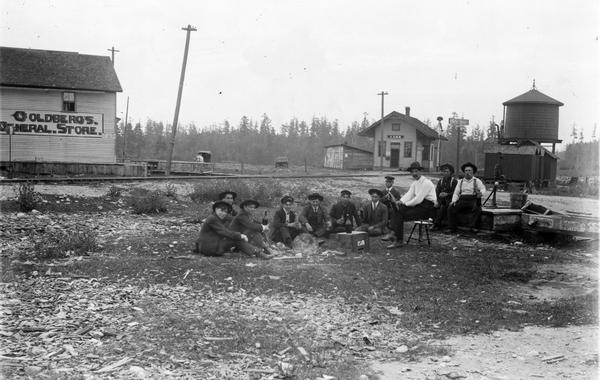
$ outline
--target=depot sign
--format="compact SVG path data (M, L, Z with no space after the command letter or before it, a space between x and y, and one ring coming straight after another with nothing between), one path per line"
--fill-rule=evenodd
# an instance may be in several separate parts
M66 136L89 137L101 137L104 131L103 118L103 114L75 113L52 112L46 111L12 110L2 109L0 112L0 134L11 133L17 135L43 135Z

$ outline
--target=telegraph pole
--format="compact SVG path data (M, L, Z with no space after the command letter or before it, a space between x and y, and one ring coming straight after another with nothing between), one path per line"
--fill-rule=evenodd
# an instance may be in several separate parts
M439 133L438 140L437 162L437 169L439 170L441 163L441 139L443 130L442 123L443 117L439 116L437 117Z
M380 163L380 167L382 171L383 169L383 158L385 154L384 135L384 124L383 120L384 116L384 97L390 93L383 91L379 93L376 95L381 96L381 131L382 129L381 136L381 140L379 145Z
M111 51L111 59L113 66L114 66L115 59L114 61L115 56L115 52L121 52L118 50L116 50L114 46L112 47L110 48L112 49L108 49L106 50Z
M182 92L185 75L185 72L189 47L190 35L192 31L197 31L197 29L188 24L188 26L181 29L186 31L186 40L183 61L182 66L179 86L174 117L172 131L171 141L169 146L166 166L165 173L166 175L170 175L171 169L171 165L176 133L179 114Z
M126 151L126 141L127 123L128 117L129 99L129 95L127 98L126 110L124 127L123 132L123 155L122 153L123 159L123 163L125 163Z
M462 128L469 125L469 119L459 118L457 112L453 112L452 116L449 120L449 124L455 127L456 134L457 138L456 153L456 166L458 169L460 162L460 143Z

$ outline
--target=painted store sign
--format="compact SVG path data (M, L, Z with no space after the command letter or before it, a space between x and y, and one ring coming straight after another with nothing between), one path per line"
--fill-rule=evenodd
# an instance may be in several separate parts
M5 134L12 130L12 133L16 135L44 135L90 137L100 137L104 134L103 114L79 113L70 113L42 111L18 110L0 109L0 134Z

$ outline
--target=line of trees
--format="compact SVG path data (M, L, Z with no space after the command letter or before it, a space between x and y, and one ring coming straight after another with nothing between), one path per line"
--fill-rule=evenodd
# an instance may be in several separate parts
M321 166L324 158L324 147L333 144L345 143L372 151L372 143L369 138L359 137L357 133L371 123L365 118L362 122L354 121L342 131L337 120L329 120L325 117L315 117L309 122L293 118L276 130L268 116L264 114L259 122L245 116L241 118L239 124L235 126L226 121L219 125L214 125L201 129L193 124L179 126L176 136L173 160L194 161L198 150L211 150L214 162L230 161L257 164L272 164L277 156L287 156L291 164L303 164L305 159L308 165ZM171 137L171 126L152 120L148 120L144 126L139 122L134 125L128 124L124 129L122 123L116 128L116 154L119 159L125 158L133 160L156 159L166 159L167 150Z

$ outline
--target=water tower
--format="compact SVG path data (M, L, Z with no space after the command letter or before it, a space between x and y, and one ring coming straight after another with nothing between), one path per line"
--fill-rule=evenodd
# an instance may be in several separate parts
M559 107L563 106L563 103L544 94L536 89L534 80L532 89L503 103L504 108L503 127L499 134L497 143L485 147L485 178L494 179L498 176L496 168L501 165L505 178L510 182L533 183L536 187L553 185L556 177L557 162L558 158L555 154L555 144L563 142L558 138L559 118ZM552 144L552 151L549 150L541 144Z
M504 109L504 132L502 137L500 143L519 142L530 140L540 143L552 143L552 152L555 153L555 144L563 141L558 138L559 108L565 104L544 94L536 89L534 80L533 88L527 92L503 103Z

